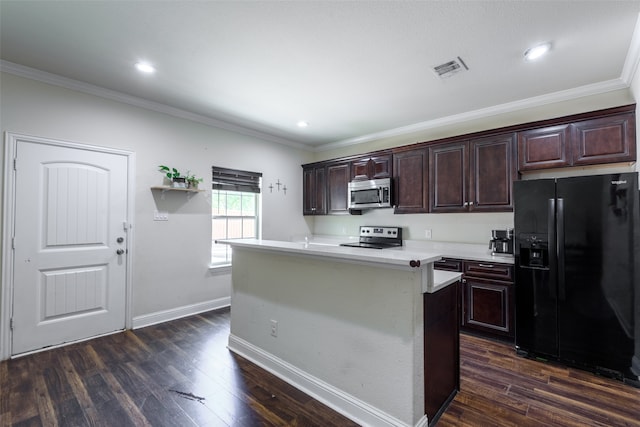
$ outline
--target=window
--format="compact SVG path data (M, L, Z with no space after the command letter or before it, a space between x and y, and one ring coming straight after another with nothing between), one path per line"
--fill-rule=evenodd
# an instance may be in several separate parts
M212 265L227 265L231 263L231 249L227 244L216 243L216 240L223 239L256 238L260 237L260 181L263 174L259 173L212 167L212 244L211 261Z

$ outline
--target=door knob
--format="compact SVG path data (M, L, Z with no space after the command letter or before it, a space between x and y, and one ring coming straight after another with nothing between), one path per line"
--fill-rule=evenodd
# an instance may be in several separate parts
M125 254L123 253L126 252L122 249L118 249L117 251L116 249L116 254L119 255Z
M116 240L117 243L122 243L124 242L124 238L122 237L118 237Z

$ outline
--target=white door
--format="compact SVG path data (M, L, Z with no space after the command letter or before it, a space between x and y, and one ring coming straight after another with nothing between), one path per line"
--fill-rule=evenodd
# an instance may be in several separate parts
M124 329L125 319L127 264L127 219L128 160L126 155L67 146L52 145L20 139L16 145L13 307L12 354L17 354Z

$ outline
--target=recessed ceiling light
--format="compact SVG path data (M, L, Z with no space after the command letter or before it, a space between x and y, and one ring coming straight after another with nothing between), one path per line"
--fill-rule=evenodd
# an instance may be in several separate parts
M301 120L302 121L298 121L297 126L300 128L305 128L309 126L309 123L305 121Z
M154 67L149 63L148 62L140 61L135 64L136 68L141 72L149 74L153 73L156 71Z
M547 42L536 46L526 50L524 54L525 60L530 61L536 60L546 54L551 48L551 43Z

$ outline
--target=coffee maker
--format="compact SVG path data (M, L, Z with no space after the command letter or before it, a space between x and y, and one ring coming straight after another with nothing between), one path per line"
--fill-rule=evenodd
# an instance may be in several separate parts
M489 249L493 255L513 255L513 229L511 228L501 230L497 229L492 231L492 237L489 244Z

